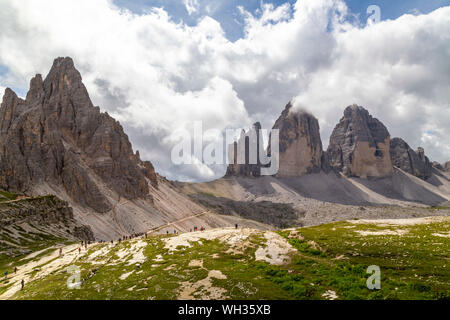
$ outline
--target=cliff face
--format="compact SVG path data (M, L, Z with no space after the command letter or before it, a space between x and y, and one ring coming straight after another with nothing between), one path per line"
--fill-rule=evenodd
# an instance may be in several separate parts
M233 158L227 168L226 176L240 176L257 177L261 175L261 164L259 156L260 148L264 148L260 144L260 134L261 126L259 122L256 122L248 132L242 131L239 140L228 147L233 150ZM241 160L239 154L241 154L242 159Z
M5 201L4 199L0 199L0 235L6 235L3 231L7 230L29 228L38 228L41 230L32 230L36 232L39 231L44 232L50 235L69 239L94 240L94 236L90 227L80 224L75 220L72 208L67 203L54 196L45 196L29 198L23 197L16 200Z
M289 103L275 123L273 129L279 130L279 169L276 176L281 177L294 177L309 173L318 172L323 166L327 168L324 158L318 120L310 114L304 111L293 110L291 102ZM259 132L262 128L258 121L249 132L242 132L239 141L229 147L234 148L234 158L231 164L228 166L226 176L252 176L256 177L261 175L261 167L267 166L260 163L259 152L263 147L259 140ZM248 151L252 149L252 142L257 155L252 161ZM244 161L239 165L238 157L239 150L245 157ZM271 140L269 139L267 154L271 155Z
M397 167L424 180L428 178L432 175L432 165L429 160L424 153L424 149L419 147L416 153L406 142L400 138L393 138L390 143L390 150L391 158L393 165Z
M274 124L273 129L279 129L279 170L277 176L282 177L293 177L320 171L322 164L322 145L318 120L310 114L304 111L291 109L293 104L289 103Z
M18 192L31 192L35 186L45 183L62 187L75 202L99 212L105 212L111 209L111 205L99 189L99 184L103 184L121 196L128 199L145 198L149 192L147 178L156 185L156 176L151 163L143 162L133 153L131 145L121 125L106 113L101 113L98 107L93 106L79 72L75 68L71 58L57 58L44 81L40 75L36 75L30 82L30 88L25 100L21 99L10 89L6 89L0 109L0 188Z
M450 172L450 161L449 161L445 163L444 166L445 171Z
M365 178L370 177L376 178L389 176L393 173L393 169L390 157L390 136L388 131L384 125L377 119L373 118L365 108L355 105L345 108L344 115L334 129L330 138L329 146L327 151L330 164L332 168L338 171L342 171L345 175Z

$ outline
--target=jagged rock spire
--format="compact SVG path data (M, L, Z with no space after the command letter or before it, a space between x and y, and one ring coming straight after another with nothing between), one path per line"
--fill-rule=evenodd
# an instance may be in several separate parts
M111 209L111 205L105 194L100 190L104 184L120 196L128 199L145 198L149 193L148 179L156 186L156 174L151 163L137 160L128 137L119 123L105 113L101 113L98 107L93 106L80 74L75 67L72 58L56 58L47 77L43 81L41 75L36 75L30 82L30 89L25 100L18 98L10 89L6 90L0 110L0 188L22 192L32 192L44 184L63 189L76 202L102 213Z
M345 108L344 115L334 129L330 138L329 146L327 152L331 167L337 171L341 171L348 176L367 177L371 177L375 178L388 176L392 174L393 169L390 157L390 136L388 131L384 125L377 119L372 117L367 110L360 106L354 104Z
M293 108L291 101L286 106L279 118L276 121L272 129L279 129L279 170L277 176L282 177L291 177L300 176L307 173L311 173L320 171L322 164L322 155L323 151L318 120L311 114L303 110Z

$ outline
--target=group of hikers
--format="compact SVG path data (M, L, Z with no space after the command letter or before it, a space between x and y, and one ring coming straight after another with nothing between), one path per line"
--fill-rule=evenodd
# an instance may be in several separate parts
M23 278L21 281L21 290L23 290L25 285L25 282ZM7 269L4 274L5 276L5 280L6 280L9 274L9 272ZM18 269L16 265L14 268L14 274L17 274Z
M120 243L123 241L127 240L131 240L135 238L142 237L147 238L147 233L136 233L128 236L124 236L121 238L119 238L117 242ZM77 249L80 254L83 246L84 246L86 251L88 249L88 245L90 245L92 241L87 240L85 241L81 241L81 246ZM195 232L199 230L197 226L194 226L193 230L191 227L190 232ZM21 281L21 288L23 291L25 284L25 282L23 278ZM61 247L59 250L59 257L62 257L63 253L63 249ZM5 275L5 279L7 279L9 272L7 269L4 274ZM207 229L204 227L205 226L201 226L199 231L203 231ZM14 274L17 274L17 267L14 267ZM178 234L178 232L175 228L173 231L174 234ZM238 224L236 223L234 228L238 229ZM109 242L114 245L114 243L113 239ZM166 230L166 234L169 234L169 230ZM98 243L104 243L103 239Z
M127 236L123 236L123 237L118 239L118 242L121 243L121 242L126 240L130 240L141 237L143 238L147 238L147 233L141 232L143 233L137 233ZM111 241L111 244L113 244L113 241Z

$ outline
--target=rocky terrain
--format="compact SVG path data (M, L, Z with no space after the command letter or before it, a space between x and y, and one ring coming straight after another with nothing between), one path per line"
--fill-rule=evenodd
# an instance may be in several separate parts
M73 209L75 219L82 223L91 227L96 238L105 240L116 239L124 235L144 232L171 222L182 221L172 226L181 232L200 225L207 227L228 226L233 224L232 217L212 219L203 215L207 210L178 191L171 182L157 175L151 162L141 160L138 150L134 153L130 142L121 125L106 113L100 112L100 108L93 106L81 77L71 58L58 58L54 62L49 74L44 79L38 74L30 81L30 88L25 99L20 99L11 89L6 89L0 109L0 189L23 193L29 196L53 194L67 201Z
M255 203L264 202L266 209L269 204L275 208L277 203L287 204L296 211L291 217L291 223L302 225L314 225L339 220L357 218L401 218L430 215L430 210L426 206L440 206L443 210L442 214L449 215L450 187L450 177L444 165L436 164L432 165L422 147L414 152L406 142L399 138L390 139L390 134L381 121L372 117L367 110L360 106L353 105L346 108L343 116L331 135L328 149L323 151L319 130L318 120L311 115L288 104L273 127L280 130L280 144L279 173L273 177L256 177L242 173L249 164L240 165L241 171L229 170L226 177L212 182L197 184L184 184L182 190L192 198L213 210L224 211L242 216L253 216L253 207ZM261 213L258 221L267 222L271 220L271 215ZM270 154L270 144L267 152ZM246 206L241 203L252 204Z
M0 194L0 261L6 256L11 257L20 256L24 254L30 253L40 246L47 246L50 239L64 243L68 241L76 241L80 240L89 241L93 241L94 237L93 233L89 226L82 225L74 219L72 208L65 202L52 195L35 197L28 197L2 191Z
M400 138L395 138L391 140L390 147L390 152L393 165L403 170L420 178L425 180L432 176L432 165L427 157L425 156L423 148L418 148L417 152L411 149L407 143Z
M379 206L402 206L445 205L449 200L450 191L447 164L432 167L422 148L415 152L404 142L397 138L391 140L387 128L362 107L353 105L346 108L330 139L328 150L323 150L318 121L314 116L288 104L272 127L280 133L279 170L275 177L261 176L262 162L259 155L263 148L259 134L262 126L257 122L249 132L242 132L240 140L230 147L241 150L244 159L237 159L237 152L228 169L222 185L232 194L237 187L240 193L239 197L218 195L209 188L214 182L196 186L168 181L156 173L151 162L141 160L139 151L134 152L131 144L120 123L93 105L71 58L57 58L46 78L36 75L30 82L30 88L25 99L20 99L11 89L6 89L0 109L0 188L12 192L19 192L29 196L55 195L68 202L73 209L74 219L81 224L90 226L96 239L109 240L162 227L169 224L178 231L188 231L196 226L225 227L237 222L252 227L269 229L288 225L308 225L363 215L358 206L367 206L366 212L380 212ZM400 209L390 210L393 216L402 214ZM373 213L370 217L385 216L381 213ZM271 155L270 143L265 153ZM203 194L195 194L194 190L202 190ZM250 153L250 145L257 147Z

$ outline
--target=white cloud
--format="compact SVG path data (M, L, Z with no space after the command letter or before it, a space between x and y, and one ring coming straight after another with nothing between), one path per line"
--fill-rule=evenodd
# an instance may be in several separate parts
M450 85L450 59L448 55L450 51L450 21L446 18L450 13L450 6L425 15L415 16L406 14L394 21L389 20L361 29L355 28L335 35L336 47L332 64L328 67L313 74L308 85L308 89L300 93L295 99L298 104L311 108L313 113L321 119L322 137L328 137L341 114L344 106L355 103L365 106L369 111L386 125L392 136L402 137L414 148L423 146L427 154L433 159L443 161L450 158L450 93L448 89Z
M197 12L199 8L199 5L197 0L183 0L183 4L184 4L187 11L189 15L193 15L192 14Z
M170 164L170 150L175 140L173 133L177 128L189 128L194 121L203 120L205 129L217 129L247 127L254 121L261 121L265 128L271 127L286 103L293 97L320 119L324 145L347 104L357 103L366 107L386 124L392 135L403 137L413 147L423 145L432 158L441 161L450 158L449 64L450 6L425 15L407 15L393 21L387 21L362 28L346 21L347 9L341 0L302 0L293 5L286 4L276 7L265 3L257 17L241 9L245 22L245 37L235 42L227 40L219 23L208 16L201 18L195 27L173 22L164 10L157 9L142 15L135 15L114 6L111 1L24 0L20 2L4 0L0 5L0 63L9 67L8 77L0 80L0 85L24 88L35 73L46 73L56 56L71 56L82 74L93 101L121 121L136 148L140 149L142 157L153 161L158 171L170 178L193 179L209 179L220 176L224 169L206 167L201 164L177 167ZM198 1L185 1L187 10L198 10Z

